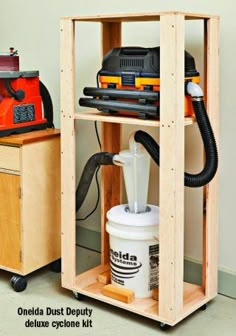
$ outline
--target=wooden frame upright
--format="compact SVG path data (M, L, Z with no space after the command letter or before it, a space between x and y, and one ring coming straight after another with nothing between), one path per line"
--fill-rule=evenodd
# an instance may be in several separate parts
M218 175L206 188L206 206L203 224L203 277L202 286L187 283L183 283L184 238L184 127L193 123L192 118L184 118L184 58L185 20L202 20L204 25L205 92L207 100L207 109L218 143L218 97L219 93L218 62L218 16L194 13L172 12L108 15L89 17L67 17L61 19L61 133L62 195L62 286L69 289L161 322L174 325L216 296L217 292L217 243ZM109 268L109 247L108 236L105 230L106 214L107 210L113 206L120 203L121 194L120 187L120 172L118 167L105 167L102 171L102 198L101 205L102 209L101 228L102 236L101 265L79 275L76 274L75 240L75 175L75 120L96 120L102 122L102 146L105 151L118 152L120 148L121 128L122 124L131 124L143 126L160 127L161 156L160 177L160 281L158 302L151 299L137 299L129 305L101 295L102 284L97 282L97 275ZM92 110L75 113L75 24L82 21L97 22L102 25L102 49L103 55L112 48L122 45L121 32L122 22L153 21L160 21L161 71L161 90L160 121L104 115Z

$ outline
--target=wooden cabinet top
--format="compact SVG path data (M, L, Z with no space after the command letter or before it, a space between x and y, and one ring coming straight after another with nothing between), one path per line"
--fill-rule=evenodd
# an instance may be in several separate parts
M39 130L26 133L18 134L16 134L0 138L0 144L13 145L19 146L30 143L45 140L50 138L55 137L60 135L60 130L58 129L48 129L44 130Z

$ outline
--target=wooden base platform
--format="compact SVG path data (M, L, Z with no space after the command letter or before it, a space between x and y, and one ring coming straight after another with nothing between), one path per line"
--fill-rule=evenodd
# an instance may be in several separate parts
M158 301L154 300L151 298L135 299L132 303L127 304L105 296L102 293L102 289L105 285L101 283L97 280L98 275L108 270L110 265L106 265L101 265L81 274L76 277L74 286L73 291L98 300L124 309L160 322L166 323L170 325L175 325L178 321L171 323L159 315ZM181 320L189 315L209 301L209 298L207 299L201 286L196 285L185 282L183 283L184 289L184 301L183 314Z

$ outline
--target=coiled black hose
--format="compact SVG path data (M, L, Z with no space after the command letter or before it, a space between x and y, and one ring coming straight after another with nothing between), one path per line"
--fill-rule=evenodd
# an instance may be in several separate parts
M201 172L197 174L190 174L185 172L184 177L184 185L190 187L202 187L210 182L216 173L218 165L218 159L217 148L214 136L202 97L193 97L192 100L193 107L197 122L203 142L205 151L205 164ZM87 194L89 188L95 172L100 165L113 165L113 158L115 154L104 152L94 154L87 162L80 179L76 192L76 212L79 210L83 203ZM143 131L137 131L134 136L135 141L140 143L144 146L157 165L160 165L160 150L159 146L149 134Z
M110 153L106 152L100 152L91 156L87 162L84 168L78 185L76 191L76 212L80 209L84 201L89 189L91 183L95 172L100 165L113 165L113 158L115 154Z
M212 179L216 173L218 166L218 157L217 148L214 136L208 116L206 111L204 102L203 98L197 97L198 98L193 97L192 100L193 107L197 122L203 142L205 151L205 163L204 167L200 173L196 174L190 174L185 172L184 177L184 182L185 186L192 187L201 187L209 183ZM158 166L160 163L160 150L159 146L151 136L147 133L143 131L137 131L134 137L135 141L140 143L143 145Z

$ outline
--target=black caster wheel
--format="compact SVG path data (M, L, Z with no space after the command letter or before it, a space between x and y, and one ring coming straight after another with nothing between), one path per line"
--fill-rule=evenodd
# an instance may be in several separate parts
M160 325L159 324L161 330L165 331L170 329L172 327L169 325L161 322Z
M10 281L10 283L13 289L17 292L21 292L25 290L27 286L27 281L25 277L17 275L13 275Z
M82 294L77 292L73 292L75 297L78 301L83 301L86 297L86 296Z
M50 268L52 272L59 273L61 273L61 259L59 259L55 261L50 264Z
M207 309L207 304L205 304L199 308L199 310L204 311Z

